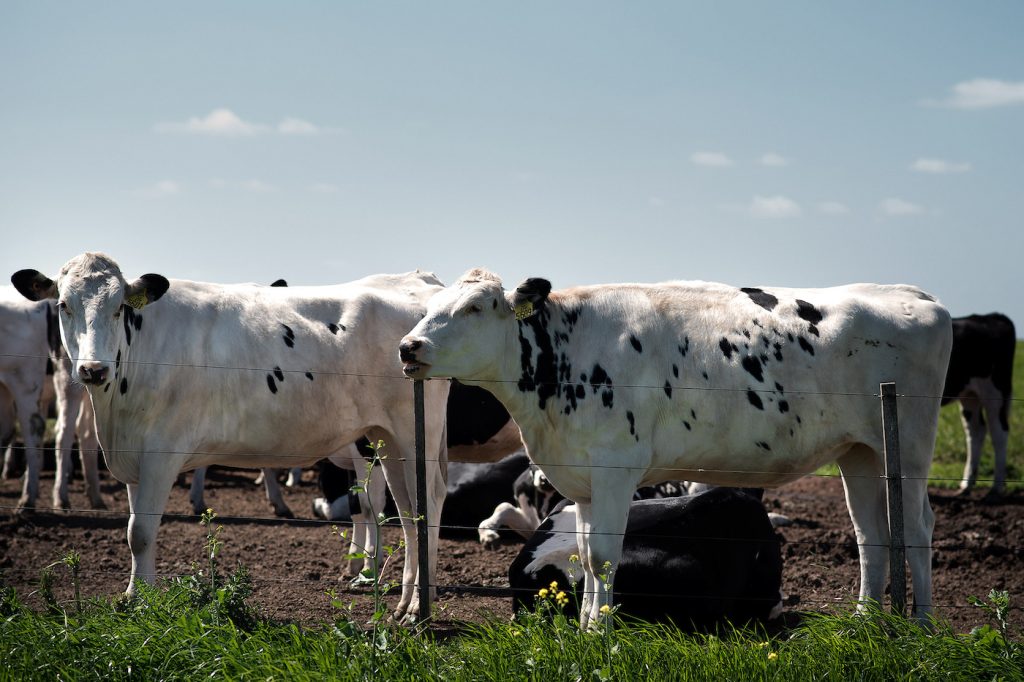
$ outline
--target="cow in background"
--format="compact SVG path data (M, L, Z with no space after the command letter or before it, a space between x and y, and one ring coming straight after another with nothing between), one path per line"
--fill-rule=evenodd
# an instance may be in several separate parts
M1016 340L1015 326L1008 317L998 312L984 315L976 314L953 319L953 343L942 399L943 405L959 399L962 420L966 438L967 456L962 480L959 487L962 494L969 492L976 482L979 463L986 434L986 420L994 451L994 480L988 496L999 496L1005 492L1007 446L1010 426L1009 412L1012 401L1012 378Z

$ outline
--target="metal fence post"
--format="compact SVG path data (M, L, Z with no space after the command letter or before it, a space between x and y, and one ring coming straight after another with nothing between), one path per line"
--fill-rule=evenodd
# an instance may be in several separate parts
M417 547L419 606L419 621L424 622L429 619L431 610L429 586L430 587L428 532L428 507L426 483L426 462L424 389L422 380L414 380L416 480Z
M906 584L904 526L901 464L899 438L896 387L894 382L880 383L885 460L885 474L887 481L887 501L890 537L889 547L891 604L892 612L905 615L907 589Z

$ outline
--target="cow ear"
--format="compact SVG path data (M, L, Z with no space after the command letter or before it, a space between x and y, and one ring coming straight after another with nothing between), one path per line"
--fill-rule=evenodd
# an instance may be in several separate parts
M157 300L169 289L169 281L164 277L157 274L145 274L127 286L125 294L125 304L136 309L141 309L147 304Z
M551 285L548 280L540 278L528 278L517 287L512 297L512 303L516 318L520 320L525 319L533 315L537 309L541 307L546 300L551 290Z
M11 279L12 283L21 294L33 302L57 297L56 283L35 269L24 269L12 274Z

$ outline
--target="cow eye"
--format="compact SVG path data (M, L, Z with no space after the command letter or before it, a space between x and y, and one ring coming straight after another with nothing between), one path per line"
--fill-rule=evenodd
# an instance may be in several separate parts
M114 319L119 319L121 315L122 310L120 306L115 311L113 315Z
M58 305L60 311L70 316L70 310L65 301L60 301Z
M482 312L482 307L477 304L473 304L466 309L466 314L478 314Z

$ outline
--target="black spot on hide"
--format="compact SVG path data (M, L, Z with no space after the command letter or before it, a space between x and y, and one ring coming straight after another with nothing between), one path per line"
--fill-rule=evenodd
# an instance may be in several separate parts
M673 364L672 367L673 376L676 378L680 377L679 376L679 370L677 365Z
M813 346L801 335L798 339L801 349L813 356L815 353Z
M274 376L276 377L278 381L284 381L284 374L280 367L275 366L273 372Z
M120 383L119 390L121 395L126 394L128 389L128 383L126 378L122 378Z
M306 372L305 374L306 378L310 380L310 381L314 380L314 377L312 373L310 372Z
M691 426L688 422L684 420L683 423L684 427L689 431L692 430Z
M815 325L821 322L823 318L823 314L812 304L802 300L798 299L796 301L798 316L813 325Z
M336 335L338 333L339 329L339 325L338 325L334 323L328 323L327 326L331 333Z
M765 450L766 451L771 451L771 447L765 442L764 441L760 441L756 443L757 447L758 447Z
M763 410L764 408L763 403L760 397L756 392L752 390L748 390L747 395L749 403L758 409Z
M272 393L276 394L278 390L276 383L274 379L273 375L269 374L267 376L267 383L269 388Z
M746 356L742 361L742 367L756 379L760 382L763 382L762 362L758 358L751 356Z
M666 395L670 400L672 396L672 387L670 383L671 382L666 381L664 385L664 390Z
M634 335L630 335L630 343L638 353L642 353L643 350L642 345L638 338Z
M727 359L731 359L732 354L735 347L730 343L726 337L722 337L720 341L719 346L724 355Z
M778 304L778 299L774 296L758 288L740 288L742 292L747 294L754 303L771 312Z
M789 411L789 406L788 401L784 400L780 400L778 404L778 408L780 413L785 413Z

